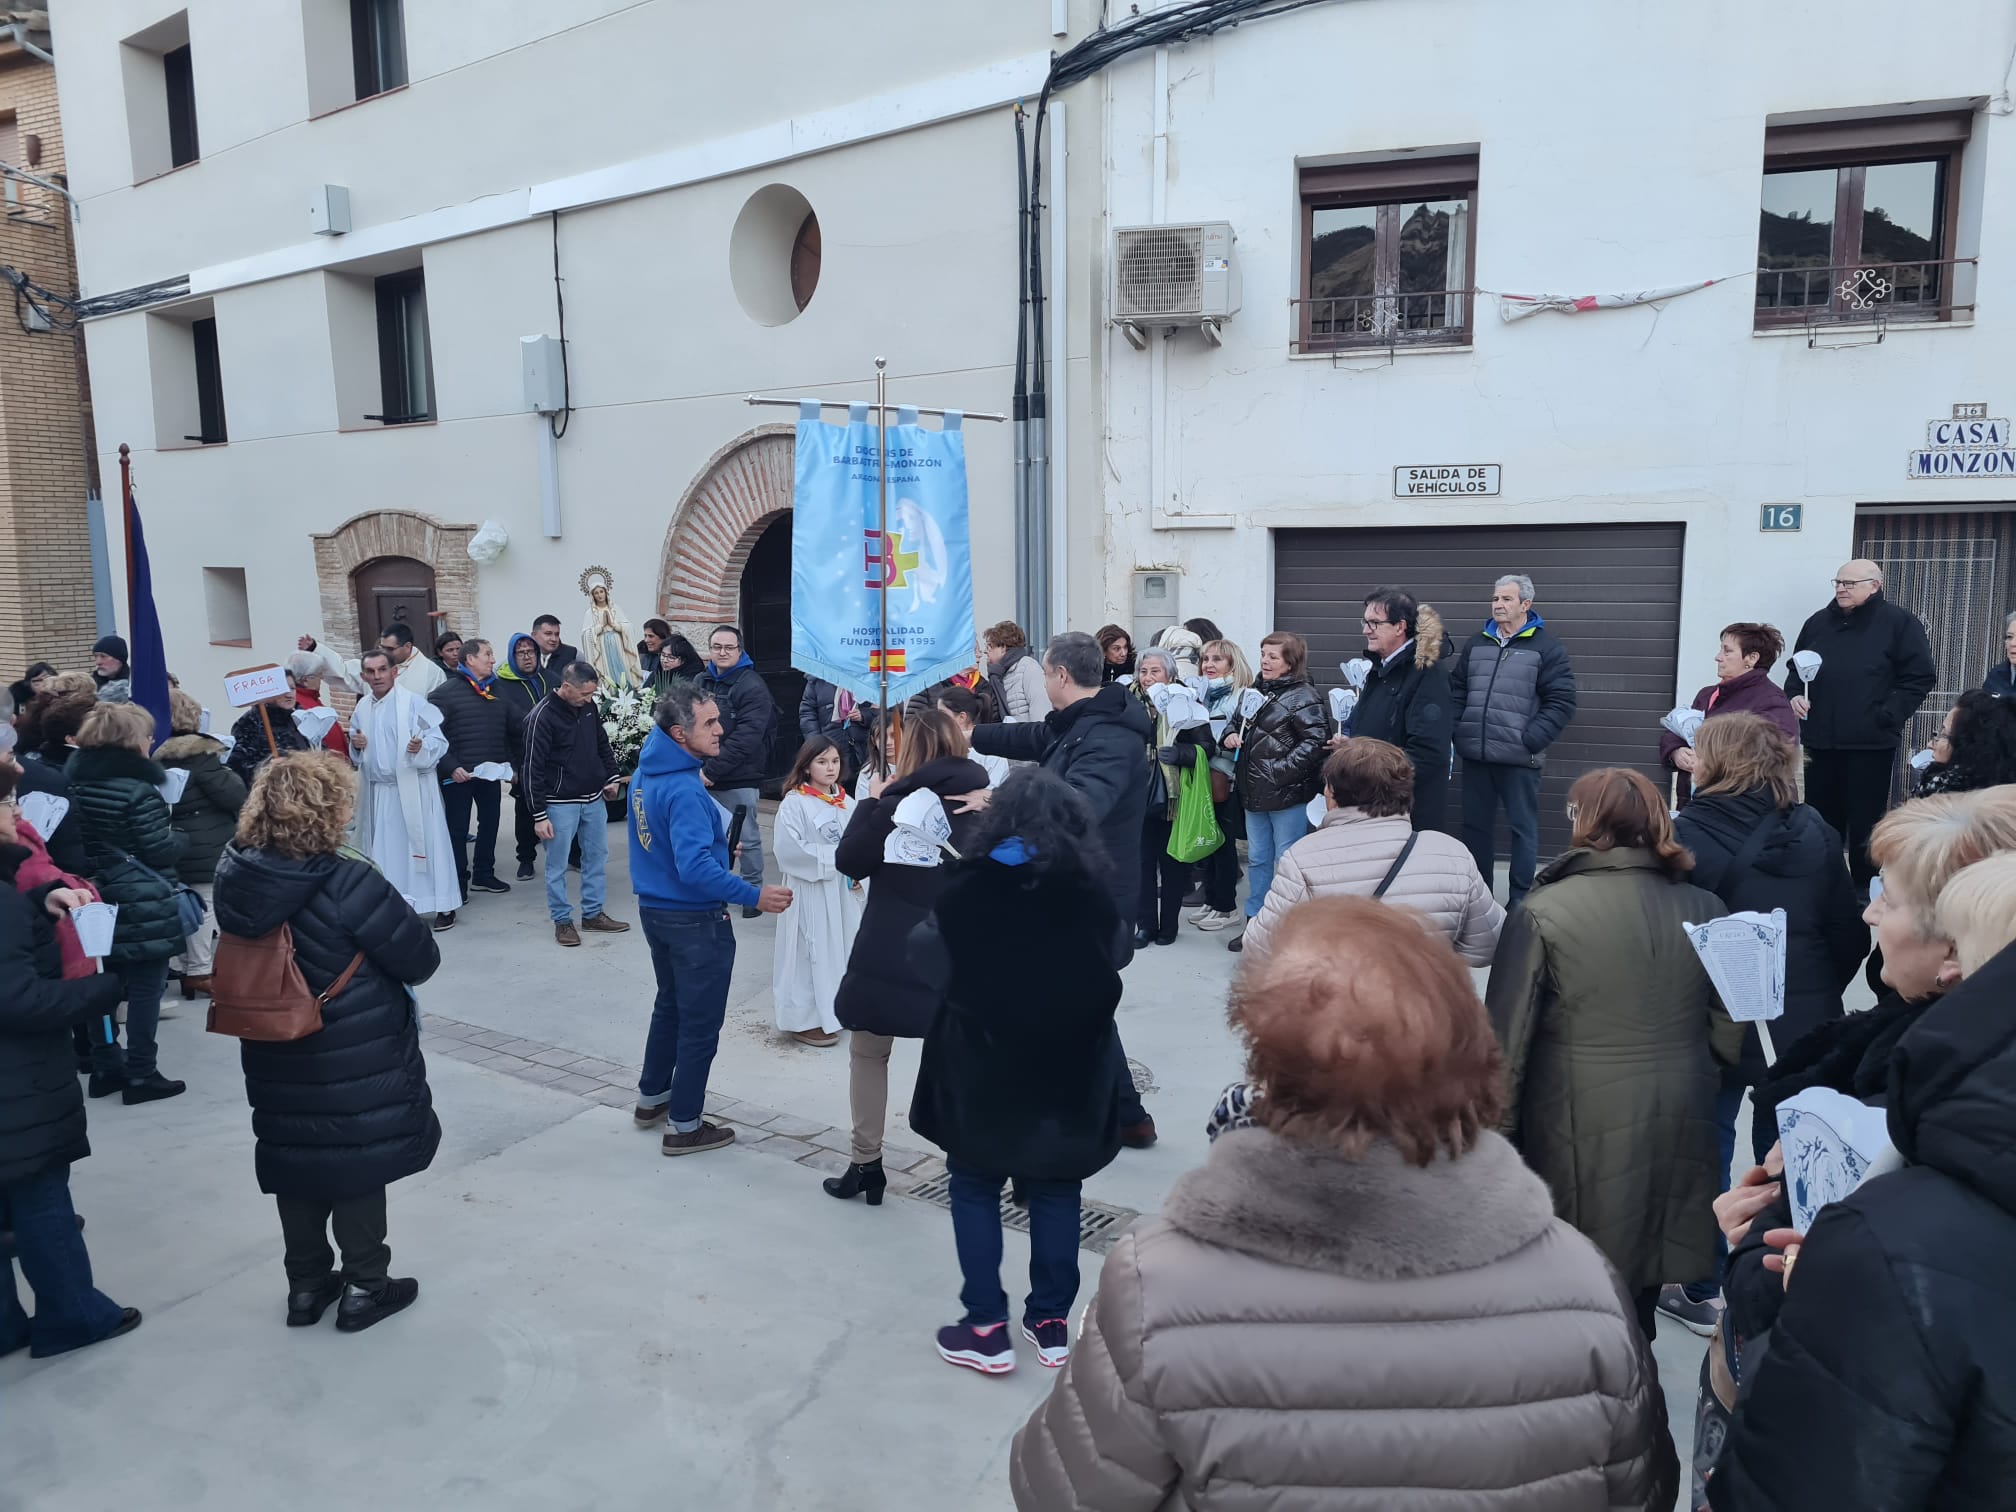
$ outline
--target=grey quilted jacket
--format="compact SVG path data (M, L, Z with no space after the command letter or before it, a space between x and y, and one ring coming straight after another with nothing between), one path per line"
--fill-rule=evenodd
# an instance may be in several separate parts
M1596 1249L1553 1215L1547 1191L1500 1136L1486 1133L1469 1154L1413 1168L1382 1140L1352 1160L1250 1127L1222 1134L1204 1167L1180 1179L1160 1218L1122 1239L1108 1259L1065 1374L1013 1443L1013 1495L1022 1512L1492 1512L1605 1512L1674 1506L1678 1469L1657 1377L1628 1300Z
M1293 844L1277 862L1273 881L1260 913L1247 927L1242 948L1249 960L1269 947L1269 939L1290 908L1309 898L1335 895L1371 897L1413 834L1409 816L1370 817L1360 808L1331 808L1316 831ZM1418 911L1470 966L1489 966L1506 916L1480 877L1469 850L1455 838L1436 831L1422 831L1382 901Z
M1549 633L1536 613L1521 630L1502 645L1487 626L1466 643L1450 668L1450 696L1458 711L1453 739L1454 749L1467 762L1540 767L1546 750L1563 732L1577 708L1577 688L1567 649Z

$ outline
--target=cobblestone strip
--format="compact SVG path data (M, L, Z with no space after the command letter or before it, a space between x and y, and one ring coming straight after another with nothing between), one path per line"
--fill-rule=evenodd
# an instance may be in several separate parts
M634 1069L426 1012L422 1017L422 1045L428 1054L445 1056L613 1108L632 1109L636 1095ZM838 1175L849 1167L850 1132L710 1091L705 1098L705 1112L713 1122L736 1129L736 1144L819 1171ZM925 1152L885 1144L882 1156L891 1191L903 1193L946 1171L942 1160Z

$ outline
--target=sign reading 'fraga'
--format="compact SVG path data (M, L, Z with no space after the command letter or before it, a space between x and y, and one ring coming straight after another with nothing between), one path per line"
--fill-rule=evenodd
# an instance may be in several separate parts
M1928 421L1926 446L1907 453L1907 477L1914 479L1971 477L2016 477L2016 447L2012 447L2011 423L2007 417L1988 417L1985 402L1953 404L1950 419Z
M1396 497L1438 497L1497 496L1500 492L1500 464L1399 466L1394 469L1394 493Z

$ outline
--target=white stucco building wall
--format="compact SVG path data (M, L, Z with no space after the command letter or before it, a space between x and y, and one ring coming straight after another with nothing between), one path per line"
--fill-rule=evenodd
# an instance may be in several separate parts
M1209 615L1250 649L1272 619L1277 529L1675 521L1686 526L1678 682L1684 694L1711 678L1715 633L1725 621L1762 618L1792 633L1828 596L1831 573L1851 552L1857 507L2016 509L2016 478L1905 479L1905 456L1957 402L1984 402L1993 417L2016 410L2006 357L2016 332L2016 134L2008 88L2016 14L1984 0L1942 6L1935 43L1897 38L1889 11L1870 0L1760 8L1722 0L1686 11L1564 0L1534 9L1467 0L1358 0L1312 7L1115 67L1104 82L1106 254L1114 226L1224 220L1235 228L1244 302L1216 348L1188 329L1137 353L1109 327L1100 333L1108 567L1100 613L1124 619L1135 570L1180 570L1181 615ZM1753 334L1762 160L1767 117L1938 103L1974 111L1961 182L1957 253L1980 258L1975 312L1946 323L1830 330ZM1295 356L1290 352L1301 255L1297 163L1471 144L1479 155L1474 276L1480 289L1581 296L1728 278L1664 306L1501 321L1495 299L1479 295L1472 340L1458 349ZM1501 496L1426 502L1394 498L1396 465L1498 463ZM1803 504L1801 532L1759 534L1762 503ZM1485 575L1452 621L1482 620L1491 584Z
M697 568L673 528L680 506L758 488L758 514L788 501L789 459L752 432L792 421L791 411L746 408L745 393L872 398L872 358L889 357L892 400L988 411L1009 408L1016 283L1014 100L1040 88L1056 36L1050 0L889 4L870 23L848 9L571 0L473 5L404 0L407 87L349 105L348 0L194 0L170 18L170 0L96 0L57 8L83 291L94 297L187 274L186 299L88 324L98 430L109 480L121 441L131 445L171 665L187 681L285 654L302 631L322 632L348 591L338 577L389 542L421 540L420 525L361 531L315 546L356 516L390 512L459 528L499 520L512 542L494 565L453 567L467 533L435 535L438 596L455 629L500 637L550 609L575 638L582 567L606 564L633 624L656 612L695 625L734 608L741 564L759 530L745 519L696 522ZM824 241L816 292L786 324L753 319L737 291L733 230L752 194L779 183L805 196ZM436 398L428 424L381 426L370 278L424 268ZM1013 610L1010 440L1006 426L968 425L977 609L982 625ZM573 413L559 447L562 537L542 535L537 417L524 407L519 338L557 332L555 240L564 297ZM187 36L201 158L149 179L135 91L150 53ZM188 321L214 317L229 443L196 445ZM244 570L251 646L212 644L203 569ZM322 184L348 187L353 229L345 236L312 235L308 206ZM766 250L772 291L786 275L787 245ZM1083 200L1096 200L1096 164L1086 159Z

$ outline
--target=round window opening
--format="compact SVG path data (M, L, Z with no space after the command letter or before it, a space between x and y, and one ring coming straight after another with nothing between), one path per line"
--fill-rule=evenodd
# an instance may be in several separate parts
M821 233L817 216L804 196L789 185L771 184L753 194L740 212L731 233L730 255L732 284L738 300L749 317L766 326L789 324L809 304L818 285L821 268Z

